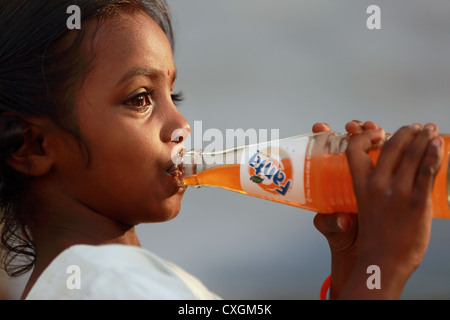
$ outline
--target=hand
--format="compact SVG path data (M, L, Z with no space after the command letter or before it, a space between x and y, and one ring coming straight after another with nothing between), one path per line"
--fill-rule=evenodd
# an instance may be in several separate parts
M407 280L420 263L428 245L431 227L432 211L431 194L435 176L439 169L443 153L442 140L437 134L437 127L433 124L425 125L416 124L401 129L385 143L375 168L367 153L374 144L382 138L383 132L379 129L366 131L352 139L347 150L347 157L352 174L355 194L358 206L358 232L359 252L355 266L340 297L345 298L398 298ZM366 272L369 265L378 265L381 271L381 290L369 290L366 286L367 276Z
M335 253L343 253L347 254L353 251L351 255L356 256L356 223L357 217L353 214L346 213L324 214L320 214L320 213L315 216L314 222L315 226L328 240L332 254ZM356 136L357 135L367 130L375 130L381 128L372 121L363 122L358 120L354 120L346 124L346 129L348 133ZM317 133L331 130L329 125L325 123L317 123L313 125L313 132Z
M319 214L314 217L314 224L318 231L322 233L326 238L330 247L332 264L330 298L335 299L340 293L352 271L356 261L358 253L357 229L357 215L348 213ZM357 120L346 123L346 131L355 136L367 130L375 130L380 128L373 121L364 122ZM316 123L313 127L313 132L317 133L331 130L329 125L325 123Z

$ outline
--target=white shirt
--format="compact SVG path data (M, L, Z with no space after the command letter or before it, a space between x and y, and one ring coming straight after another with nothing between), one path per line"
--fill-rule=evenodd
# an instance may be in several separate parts
M138 247L119 245L103 245L99 246L81 245L75 245L65 250L53 260L40 276L25 299L115 299L119 300L134 299L154 299L163 300L221 299L209 290L200 281L177 266L160 258L146 250Z

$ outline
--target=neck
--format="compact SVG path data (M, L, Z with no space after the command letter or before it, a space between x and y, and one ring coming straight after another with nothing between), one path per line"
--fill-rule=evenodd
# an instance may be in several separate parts
M69 209L42 214L36 214L32 216L33 221L29 224L35 245L37 253L43 249L47 252L48 246L54 246L62 248L77 244L89 244L93 245L110 244L119 244L140 246L140 244L133 225L127 225L104 216L86 208L81 208L72 213Z
M80 203L68 201L56 201L52 200L53 207L33 213L28 224L32 235L36 254L34 268L23 294L25 298L39 276L52 261L55 258L63 251L71 246L79 244L93 245L114 244L120 244L140 247L140 243L133 225L127 225L111 219L94 211Z

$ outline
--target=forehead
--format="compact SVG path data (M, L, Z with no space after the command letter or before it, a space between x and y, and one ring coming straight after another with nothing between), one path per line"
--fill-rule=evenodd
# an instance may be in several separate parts
M173 69L173 59L171 46L167 37L164 32L154 20L149 15L142 11L137 11L130 13L126 12L117 14L117 15L102 22L98 25L93 37L87 37L87 39L93 39L89 50L92 54L94 58L94 73L108 70L108 77L125 73L131 68L140 65L162 70Z

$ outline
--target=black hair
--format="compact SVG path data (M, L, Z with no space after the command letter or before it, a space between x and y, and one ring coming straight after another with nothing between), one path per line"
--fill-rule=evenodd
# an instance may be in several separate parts
M170 14L166 0L0 0L0 214L1 244L5 253L3 260L4 268L10 276L18 276L30 270L34 266L35 251L33 241L25 222L25 215L32 211L27 200L27 188L30 177L15 171L7 165L6 160L21 147L24 141L22 127L19 120L28 117L44 117L49 119L53 125L59 126L72 134L80 141L82 140L72 113L74 86L87 72L90 64L89 58L82 54L81 45L86 36L89 23L106 20L125 10L143 10L163 29L173 48L174 42ZM70 16L67 12L67 8L72 5L79 6L81 14L81 29L68 29L67 20Z

